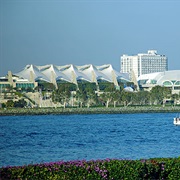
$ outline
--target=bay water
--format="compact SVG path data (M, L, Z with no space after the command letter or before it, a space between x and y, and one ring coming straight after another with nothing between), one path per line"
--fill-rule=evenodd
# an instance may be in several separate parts
M174 113L144 113L140 114L111 114L77 115L64 115L12 116L0 116L0 167L5 166L15 166L49 162L54 162L62 160L66 161L75 160L91 160L104 159L108 158L113 159L143 159L159 157L178 157L180 153L180 145L179 141L180 135L180 126L173 125L173 118L177 115Z

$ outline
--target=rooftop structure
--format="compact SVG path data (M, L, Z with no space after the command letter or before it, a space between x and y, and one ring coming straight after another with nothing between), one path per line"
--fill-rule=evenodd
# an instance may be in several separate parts
M57 83L61 83L66 82L72 83L78 85L78 82L83 81L89 82L92 83L96 83L98 86L98 82L105 81L109 82L114 83L115 86L118 86L118 82L130 82L128 74L124 73L120 73L113 68L111 64L104 65L100 66L95 66L91 64L82 66L78 66L71 64L69 65L59 66L51 64L50 65L38 66L34 65L30 64L32 65L26 65L25 68L21 71L10 76L7 77L11 77L11 86L14 82L12 81L17 82L17 79L24 81L26 80L27 81L33 83L36 87L38 82L45 82L54 84L57 88ZM2 82L1 84L0 86L2 86ZM15 79L16 76L16 81Z

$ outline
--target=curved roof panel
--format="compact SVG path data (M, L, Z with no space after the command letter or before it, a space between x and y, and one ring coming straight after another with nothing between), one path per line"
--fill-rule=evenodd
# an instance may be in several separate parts
M150 84L152 80L156 81L156 84L162 86L164 85L164 83L169 81L170 82L173 84L174 84L178 81L180 81L180 70L173 70L169 71L161 72L156 73L146 74L139 76L137 80L139 81L146 80L144 81L146 84Z
M89 79L90 82L96 82L99 77L103 77L104 76L103 73L99 72L98 70L94 65L90 64L89 65L79 66L77 67L80 72Z
M96 82L96 84L98 80L101 80L115 83L115 80L119 79L123 79L127 81L129 81L129 79L127 75L123 73L119 73L118 71L114 70L111 64L104 65L100 66L95 66L91 64L80 66L76 66L72 64L62 66L52 65L54 64L50 64L48 65L39 66L31 65L27 65L24 69L24 70L20 72L15 74L16 75L29 80L31 81L32 79L35 81L39 80L43 80L48 82L52 82L60 80L62 80L73 83L77 84L78 79L79 80L84 80L90 82Z
M111 65L109 64L105 65L99 66L97 68L103 75L103 79L105 79L110 82L113 82L112 75L113 69Z
M161 72L161 76L157 81L158 84L162 85L164 81L168 81L168 80L173 82L173 85L175 81L179 81L180 79L180 70L172 70L174 71L169 71Z
M34 65L26 65L26 67L21 71L19 73L15 73L15 75L19 76L25 79L29 79L27 80L32 81L32 79L35 81L42 80L48 82L50 82L49 78L45 75Z
M63 73L60 71L59 70L57 66L50 64L51 65L41 66L40 68L42 73L51 79L51 82L54 75L54 78L57 80L55 81L59 80L63 80L69 82L71 82L71 79L67 78L69 77L67 76Z

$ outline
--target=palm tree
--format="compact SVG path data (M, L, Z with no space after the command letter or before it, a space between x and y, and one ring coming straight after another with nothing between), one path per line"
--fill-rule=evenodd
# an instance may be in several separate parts
M116 107L116 103L120 101L121 95L120 91L118 90L116 90L112 92L112 99L114 106L115 107Z
M172 94L171 97L172 101L173 99L174 105L174 107L177 103L178 98L179 100L179 95L177 94Z
M87 98L86 97L85 91L84 93L82 90L77 90L76 93L76 99L78 103L79 107L83 108L82 107L83 103L85 102Z

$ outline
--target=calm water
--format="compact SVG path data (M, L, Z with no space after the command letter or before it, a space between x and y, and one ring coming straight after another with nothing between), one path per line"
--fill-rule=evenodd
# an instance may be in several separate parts
M179 138L180 136L180 126L173 126L173 117L177 114L171 113L153 114L117 114L109 115L105 114L95 115L59 115L37 116L6 116L0 117L0 166L15 165L23 165L33 163L50 162L52 161L86 159L86 160L95 159L116 158L137 159L155 157L175 157L179 156L180 148Z

